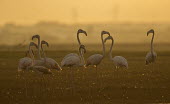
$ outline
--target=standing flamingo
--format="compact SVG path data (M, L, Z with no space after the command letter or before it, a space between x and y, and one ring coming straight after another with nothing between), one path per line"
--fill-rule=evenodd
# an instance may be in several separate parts
M104 57L105 57L105 47L104 42L103 35L106 34L110 36L110 33L106 31L102 31L101 34L101 38L103 49L103 55L99 54L95 54L90 56L87 60L86 67L90 65L94 65L92 66L96 67L97 70L97 65L99 65Z
M28 54L30 50L26 52L26 56L25 57L20 59L19 61L18 68L18 72L23 71L26 69L27 69L27 67L31 66L32 62L32 60L29 56L28 58L29 55ZM39 47L35 44L32 44L37 48ZM32 52L33 54L33 51Z
M155 51L154 53L153 44L154 36L154 30L152 29L147 32L147 37L151 32L153 35L152 34L151 47L151 51L147 53L146 58L146 65L151 64L149 63L154 63L157 57L157 55Z
M85 31L81 29L80 28L77 32L77 38L79 46L81 45L81 42L79 36L80 33L84 33L87 37L87 35L86 31ZM79 55L75 53L69 53L71 54L67 54L63 59L64 59L69 56L75 56L79 57Z
M128 63L126 59L124 57L120 56L114 56L116 57L112 58L112 50L114 42L113 37L112 36L108 36L104 41L105 42L110 39L112 40L111 47L110 48L109 57L112 62L113 60L114 66L115 64L116 69L120 67L124 67L128 69Z
M44 60L45 62L44 66L50 69L62 70L58 63L53 59L48 57L47 58L43 48L43 44L46 44L48 48L49 46L48 42L47 42L43 40L41 42L41 48L44 56Z
M61 67L69 67L71 70L71 74L72 78L71 76L72 90L72 94L74 91L73 92L74 87L73 84L74 86L73 81L74 79L73 74L73 70L70 68L75 67L84 66L85 62L84 64L85 61L84 60L83 53L86 53L86 50L84 45L80 45L79 50L79 57L75 56L76 55L71 55L63 59L61 63Z

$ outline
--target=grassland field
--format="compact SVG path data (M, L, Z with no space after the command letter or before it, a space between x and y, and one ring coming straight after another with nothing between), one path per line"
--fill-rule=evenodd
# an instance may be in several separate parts
M17 69L19 59L25 56L25 51L9 51L0 51L0 103L3 104L69 104L100 104L127 103L131 104L148 103L170 103L170 51L157 51L158 57L155 63L145 67L145 56L147 51L123 51L119 50L114 51L113 55L120 55L125 57L128 61L129 65L129 70L122 69L116 70L113 64L109 59L107 55L98 67L97 72L94 67L82 68L72 68L72 70L65 68L61 71L52 70L53 75L41 75L36 73L30 72L26 72L18 74ZM48 57L54 58L59 64L63 57L67 54L71 52L77 52L72 50L70 51L59 50L59 51L52 50L47 52ZM85 59L91 55L95 53L101 53L101 51L88 51L85 55Z

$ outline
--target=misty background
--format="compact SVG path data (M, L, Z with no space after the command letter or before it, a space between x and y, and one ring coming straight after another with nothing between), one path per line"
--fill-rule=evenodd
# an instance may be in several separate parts
M170 5L170 0L90 0L92 1L86 0L28 0L30 1L22 0L0 0L0 14L1 12L0 21L0 45L11 46L22 46L27 45L30 41L32 35L39 34L43 40L49 41L49 44L56 45L68 45L77 44L76 35L78 29L80 28L86 30L89 36L80 35L83 44L101 44L100 32L103 30L109 31L115 40L115 44L146 44L150 43L151 37L147 37L146 34L147 31L152 28L155 30L155 37L154 44L169 44L170 34L169 36L170 22L170 14L169 12L170 8L169 3Z

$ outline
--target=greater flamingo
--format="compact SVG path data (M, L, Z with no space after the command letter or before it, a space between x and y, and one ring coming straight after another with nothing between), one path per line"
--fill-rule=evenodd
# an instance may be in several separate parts
M154 53L153 44L154 36L154 30L152 29L147 32L147 37L151 32L153 35L152 34L151 47L151 51L147 53L146 58L146 65L151 64L149 63L154 63L157 57L157 55L155 51Z
M77 32L77 40L80 47L81 43L81 40L80 42L79 34L82 33L86 35L87 37L87 35L86 31L85 31L81 29L80 28ZM75 56L79 57L79 55L75 53L69 53L71 54L67 54L63 59L69 56Z
M97 65L99 65L104 57L105 57L105 47L104 42L103 35L106 34L110 36L110 33L106 31L102 31L101 34L101 38L103 49L103 55L99 54L95 54L90 56L87 60L87 62L85 66L88 67L86 66L93 65L95 68L96 66L96 71L97 69Z
M75 56L76 55L71 55L63 59L61 63L61 67L70 67L70 68L74 66L84 66L85 62L84 64L84 60L83 53L85 53L86 53L86 50L84 45L80 45L79 50L79 57ZM82 53L82 48L83 50L83 51Z
M58 63L53 59L48 57L47 58L43 48L43 44L46 44L48 48L49 46L48 42L47 42L43 40L41 42L41 47L44 57L44 62L45 62L44 66L50 69L62 70Z
M86 53L86 50L84 45L80 45L79 50L79 57L75 56L76 55L71 55L63 59L61 63L61 67L68 67L71 69L71 73L72 79L71 78L72 86L73 88L73 79L74 81L73 74L73 70L71 68L74 67L84 66L85 62L84 64L85 61L84 60L83 53ZM73 92L74 87L72 90L72 94Z
M112 40L111 47L110 48L109 57L112 62L113 60L114 66L115 64L116 69L120 67L124 67L128 69L128 63L126 59L124 57L120 56L114 56L116 57L112 58L112 50L114 42L114 40L112 36L107 36L109 37L105 38L104 42L106 42L108 40Z
M18 68L18 72L23 71L26 69L27 69L27 67L31 66L32 62L32 59L29 57L28 56L29 51L30 51L32 50L30 50L26 52L26 57L20 59L19 61ZM31 43L37 48L39 47L34 43L35 44ZM33 52L34 51L32 51L32 52Z

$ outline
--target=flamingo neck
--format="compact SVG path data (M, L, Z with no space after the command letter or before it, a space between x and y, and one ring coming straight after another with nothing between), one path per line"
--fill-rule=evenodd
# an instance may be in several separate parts
M79 49L79 57L81 61L79 65L82 66L80 65L84 65L84 61L85 63L84 59L81 49Z
M38 55L39 59L41 59L41 55L40 48L41 48L40 43L40 38L38 38Z
M101 34L102 45L103 49L103 59L105 56L105 47L103 38L103 34Z
M154 38L154 34L153 32L151 43L151 53L153 56L153 42Z
M81 50L82 59L82 63L84 66L85 62L84 57L84 54Z
M109 58L112 59L112 50L114 42L113 38L112 40L111 38L112 42L110 48L109 54Z
M34 56L31 50L31 47L29 45L29 53L32 60L32 63L31 63L33 67L34 61Z
M43 53L44 59L45 63L46 61L46 55L43 48L42 43L41 45L41 49Z
M79 33L77 33L77 39L80 46L81 44L79 36Z

